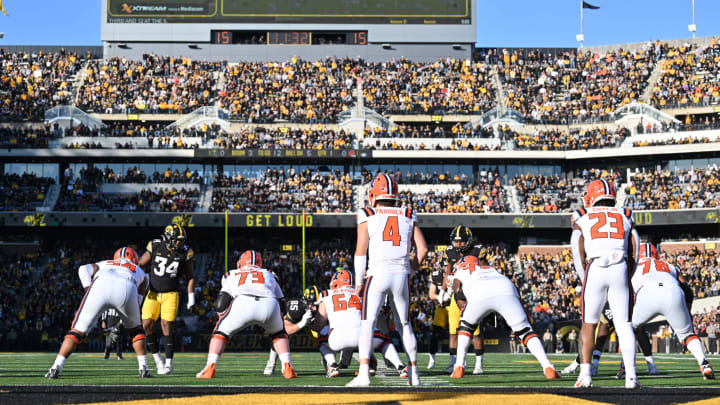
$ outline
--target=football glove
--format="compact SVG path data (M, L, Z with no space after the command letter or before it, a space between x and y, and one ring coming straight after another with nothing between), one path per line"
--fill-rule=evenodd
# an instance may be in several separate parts
M312 320L313 316L312 315L312 311L309 309L307 309L299 323L296 325L301 329L308 325L308 323Z
M195 304L195 298L194 293L189 293L188 296L187 309L190 310Z
M440 305L444 305L444 296L446 291L444 289L440 289L437 294L436 300L437 300Z

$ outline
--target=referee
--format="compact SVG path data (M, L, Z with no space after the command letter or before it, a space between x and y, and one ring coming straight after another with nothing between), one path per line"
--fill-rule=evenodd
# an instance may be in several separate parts
M123 350L123 326L122 321L118 313L113 307L103 312L101 319L101 326L103 331L106 332L105 348L104 359L108 360L112 347L115 343L117 356L118 360L123 360L122 352Z

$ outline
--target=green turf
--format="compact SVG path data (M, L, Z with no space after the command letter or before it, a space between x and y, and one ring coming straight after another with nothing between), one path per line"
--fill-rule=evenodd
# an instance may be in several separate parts
M128 384L153 385L290 386L342 386L353 377L357 364L354 360L349 370L343 370L340 377L331 379L325 378L318 353L296 353L291 357L299 378L286 381L277 371L271 378L261 375L268 355L264 353L226 353L221 357L215 378L211 380L198 380L193 377L205 365L206 353L181 353L176 355L174 373L169 376L157 376L151 379L140 379L137 375L137 363L134 355L126 354L125 360L119 362L114 356L104 361L101 354L77 353L70 357L59 379L49 380L42 378L56 356L48 353L0 353L0 385L51 385L102 384L123 385ZM442 374L442 370L450 364L447 354L439 354L436 369L426 370L428 355L420 354L421 384L428 386L453 386L568 387L573 385L576 376L567 376L560 380L545 380L540 367L530 354L485 354L484 375L468 375L459 381ZM656 363L661 374L654 376L647 375L645 361L638 356L639 379L644 386L717 386L717 381L702 379L696 361L689 355L656 355ZM624 383L615 379L614 374L619 367L620 355L606 355L602 357L600 374L593 379L596 386L605 387L620 386ZM373 386L403 386L405 381L386 368L381 364L378 377L373 378ZM574 355L550 355L559 371L573 360ZM720 358L713 356L709 360L720 366ZM468 361L468 372L474 364L474 355ZM150 359L151 369L154 373L154 362Z

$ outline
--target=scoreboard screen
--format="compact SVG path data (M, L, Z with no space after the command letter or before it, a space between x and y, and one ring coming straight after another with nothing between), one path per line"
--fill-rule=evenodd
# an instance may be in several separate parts
M471 0L107 0L107 23L285 23L300 24L304 23L341 24L420 24L424 25L441 24L455 24L470 25L472 21Z

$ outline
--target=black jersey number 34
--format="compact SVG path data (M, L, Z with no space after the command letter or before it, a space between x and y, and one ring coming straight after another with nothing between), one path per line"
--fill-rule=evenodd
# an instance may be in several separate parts
M155 265L153 270L155 275L161 277L167 274L169 277L174 278L177 276L178 266L179 268L179 262L174 260L167 266L168 259L164 257L156 256L155 259Z

